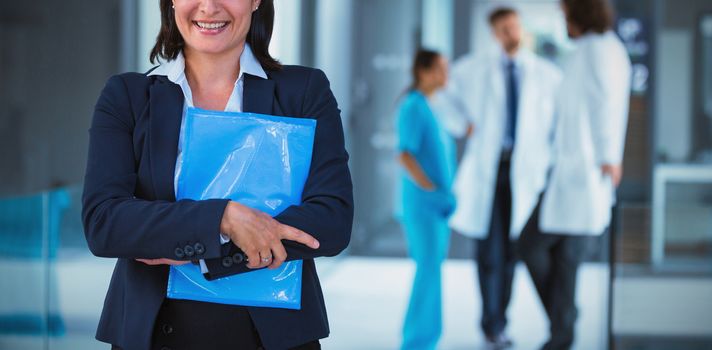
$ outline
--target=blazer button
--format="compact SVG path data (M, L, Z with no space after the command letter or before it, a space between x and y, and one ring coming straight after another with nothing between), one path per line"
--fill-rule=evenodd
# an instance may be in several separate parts
M243 262L244 260L244 255L240 253L235 253L232 258L232 259L235 264L239 264Z
M196 243L194 246L195 254L200 255L204 254L205 250L205 246L200 243Z
M168 324L164 324L162 327L162 330L165 335L168 335L172 333L173 331L173 330L172 326Z
M222 261L222 265L227 268L231 267L233 264L233 260L232 258L228 256L229 257L224 257Z
M179 259L184 257L185 255L185 253L183 249L179 247L177 248L176 248L174 252L175 256L179 258Z
M191 257L195 255L195 251L192 245L186 245L183 249L186 256Z

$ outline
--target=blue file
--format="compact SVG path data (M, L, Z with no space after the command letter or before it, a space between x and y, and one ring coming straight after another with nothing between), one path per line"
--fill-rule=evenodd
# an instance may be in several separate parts
M182 156L177 165L177 200L186 199L198 200L216 198L227 198L271 215L275 216L290 206L300 204L303 188L309 174L316 123L315 119L281 117L257 114L208 111L195 108L187 108L182 140ZM201 274L200 267L192 264L171 266L166 297L236 305L301 309L302 260L285 262L280 268L273 270L265 269L244 273L209 281Z

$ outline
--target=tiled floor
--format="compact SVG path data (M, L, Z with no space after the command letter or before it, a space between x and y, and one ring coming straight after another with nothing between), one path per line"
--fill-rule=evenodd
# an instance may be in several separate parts
M322 283L330 317L331 337L323 341L324 349L397 349L400 342L401 324L408 298L414 266L407 259L361 258L351 257L336 263L329 261L317 261L322 277ZM447 260L444 269L444 332L439 348L456 350L473 349L484 349L482 336L477 327L480 311L480 302L476 289L474 266L469 260ZM583 266L579 275L579 287L577 297L580 310L575 349L606 349L606 327L608 268L602 264L588 264ZM509 312L510 324L509 333L516 343L515 349L537 349L546 338L547 323L526 270L521 264L516 272L512 302Z
M412 263L408 259L347 257L339 259L321 259L317 262L325 295L331 326L331 337L323 341L324 349L344 350L353 349L397 349L400 341L400 327L408 297L413 270ZM53 307L60 311L66 327L65 335L45 339L29 336L12 336L0 334L0 350L60 349L76 350L107 349L106 345L92 338L113 266L112 260L81 256L62 260L56 266L56 292L49 296ZM475 290L474 266L469 260L448 260L444 267L444 332L440 349L482 349L482 338L476 326L480 306ZM605 265L591 264L583 267L579 276L578 302L581 306L576 349L605 349L607 270ZM534 349L545 340L546 323L525 268L519 266L515 280L513 299L509 314L511 321L509 331L516 343L516 349ZM5 283L24 283L31 290L41 290L43 272L41 266L19 262L4 261L0 264L1 288ZM0 315L15 308L27 309L27 305L41 305L38 301L47 296L36 294L16 295L12 301L6 293L0 301ZM20 278L14 282L13 276Z

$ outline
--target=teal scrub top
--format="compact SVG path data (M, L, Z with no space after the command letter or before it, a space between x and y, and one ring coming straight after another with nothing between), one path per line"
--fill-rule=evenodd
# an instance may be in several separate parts
M414 156L428 177L436 187L436 191L450 193L454 176L456 161L456 149L454 140L445 130L434 114L425 95L415 90L408 93L401 102L398 109L397 122L397 131L398 139L397 148L399 152L407 152ZM402 175L402 196L403 204L407 205L411 196L418 196L427 192L416 185L404 169Z

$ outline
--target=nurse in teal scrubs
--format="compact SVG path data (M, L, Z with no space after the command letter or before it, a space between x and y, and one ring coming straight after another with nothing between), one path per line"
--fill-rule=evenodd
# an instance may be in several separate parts
M442 127L430 107L428 99L447 83L447 60L441 55L434 51L420 50L416 55L413 66L413 85L399 103L397 119L398 155L402 168L399 218L404 229L410 256L415 260L416 269L411 296L404 322L402 349L412 350L421 349L435 349L442 330L442 307L441 266L447 254L450 231L446 222L456 206L451 190L455 164L455 150L454 141Z

